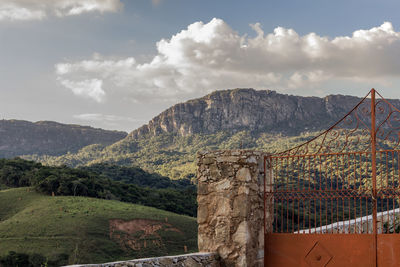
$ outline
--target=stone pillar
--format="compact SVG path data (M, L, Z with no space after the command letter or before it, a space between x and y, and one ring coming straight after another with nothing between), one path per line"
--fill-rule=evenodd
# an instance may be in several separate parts
M248 267L263 266L264 246L263 222L264 218L263 205L263 152L243 150L227 150L225 151L199 152L197 156L198 160L198 170L197 174L198 188L198 238L199 252L217 252L226 266Z

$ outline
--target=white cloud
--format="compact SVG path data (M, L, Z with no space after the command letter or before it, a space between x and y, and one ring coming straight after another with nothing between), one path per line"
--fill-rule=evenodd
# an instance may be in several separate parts
M91 60L86 60L72 64L70 63L61 63L56 65L56 73L61 76L66 75L70 73L85 73L85 75L92 75L98 77L102 79L108 79L113 81L113 83L117 84L121 82L124 84L120 79L122 79L129 74L130 70L135 67L135 59L130 57L125 59L119 60L106 60L102 58L98 55L94 55L94 58Z
M39 20L51 15L55 15L60 17L76 15L92 12L98 12L102 13L109 12L115 12L122 8L122 3L118 0L1 0L0 5L0 21L5 20L13 21L20 20Z
M145 123L145 120L130 117L113 115L97 113L85 113L81 114L73 115L73 119L74 118L82 122L92 124L90 125L96 124L103 128L112 129L121 128L126 131L132 131L132 125L138 124L139 125Z
M157 44L157 54L148 62L139 63L133 58L106 58L97 54L90 59L76 62L66 62L55 65L59 80L77 81L98 79L104 82L104 97L111 94L126 98L154 100L184 99L201 95L215 89L243 87L266 88L299 88L312 87L328 80L349 80L355 82L370 80L383 81L388 77L400 77L400 33L395 31L391 23L387 22L378 27L356 31L350 36L343 36L331 38L311 33L301 36L295 30L278 27L271 33L265 34L258 22L250 26L256 33L256 37L241 36L220 19L213 19L209 23L195 22L169 39L162 39Z
M61 80L61 84L65 87L71 90L75 95L93 99L98 102L103 102L105 94L104 90L102 89L103 81L98 79L90 79L79 81L73 81L67 80L63 79L65 80Z
M135 122L144 122L141 120L135 119L130 117L111 115L109 115L97 113L86 113L84 114L79 114L72 116L75 118L84 121L99 121L116 122L120 121Z
M0 21L4 20L8 20L12 21L17 20L40 20L47 16L46 14L43 10L31 9L19 6L17 4L9 3L0 3Z

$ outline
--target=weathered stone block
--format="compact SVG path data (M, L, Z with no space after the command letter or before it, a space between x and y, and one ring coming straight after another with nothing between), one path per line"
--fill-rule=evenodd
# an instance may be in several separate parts
M221 156L216 158L217 162L229 162L233 163L238 162L238 157L236 156Z
M247 201L247 196L242 194L243 195L239 195L234 199L233 206L232 217L237 217L246 218L248 213L249 213L249 204Z
M198 224L201 224L206 222L208 217L208 209L202 209L197 212L197 220Z
M199 183L198 186L198 194L201 195L207 195L209 193L208 188L208 184L204 183Z
M224 197L225 198L213 199L217 201L217 203L215 203L216 208L214 216L228 216L231 212L230 201L229 199Z
M229 223L228 225L226 221L224 224L217 224L215 228L215 243L226 244L228 244L230 237Z
M258 162L255 156L251 156L247 158L246 159L246 163L249 163L258 164Z
M240 246L245 246L248 242L250 238L250 235L247 221L242 221L239 225L236 231L233 235L233 241L237 243Z
M221 169L221 174L222 176L231 178L233 177L235 173L234 169L231 164L222 163L219 165L220 171Z
M250 190L248 186L240 186L238 190L238 193L239 195L242 194L248 195Z
M236 178L240 181L247 181L245 182L251 181L251 174L250 169L246 167L241 167L243 168L239 169L236 175Z
M215 159L213 158L207 158L209 157L205 158L202 160L202 162L204 165L208 165L214 163L215 163Z
M200 175L198 181L201 182L206 182L207 181L207 177L202 175Z
M173 259L169 258L162 258L159 260L159 264L162 266L172 266L174 262L173 263Z
M230 180L226 179L222 180L214 184L216 185L212 186L214 187L216 191L221 191L226 190L230 188L231 188L231 184Z
M214 164L209 165L210 167L209 166L209 171L210 175L209 180L219 180L221 177L221 170L217 168L219 167L214 163Z
M193 258L186 258L182 263L183 266L187 266L200 267L205 266L201 264L201 262L194 261L196 260Z

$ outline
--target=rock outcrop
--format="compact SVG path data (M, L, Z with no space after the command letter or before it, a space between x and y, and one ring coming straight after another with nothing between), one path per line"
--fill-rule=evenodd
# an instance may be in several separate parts
M147 124L130 133L129 137L134 138L149 135L156 135L163 132L174 133L185 136L197 133L209 134L221 131L237 132L244 129L255 132L266 132L296 135L302 132L320 130L325 129L342 117L356 105L362 99L354 96L332 95L323 98L315 97L305 97L281 94L270 90L236 89L230 90L216 91L201 98L174 105L154 118ZM399 106L400 101L394 100Z

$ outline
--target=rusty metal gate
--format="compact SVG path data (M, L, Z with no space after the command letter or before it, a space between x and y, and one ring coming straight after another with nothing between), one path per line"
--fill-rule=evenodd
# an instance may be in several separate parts
M269 155L264 158L265 180L264 186L265 250L265 266L353 266L400 266L400 223L399 218L400 176L400 111L390 102L373 89L347 115L323 133L303 144L278 154Z

